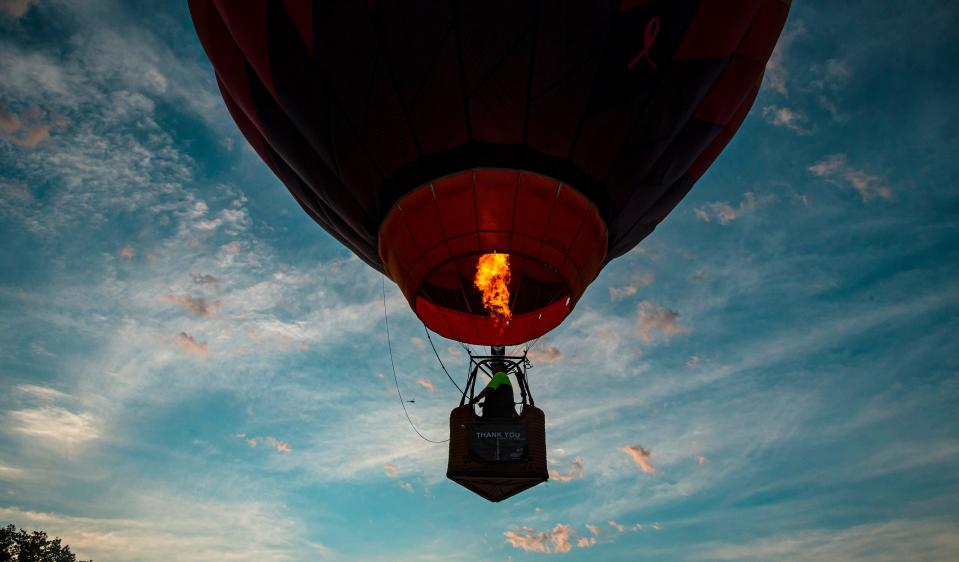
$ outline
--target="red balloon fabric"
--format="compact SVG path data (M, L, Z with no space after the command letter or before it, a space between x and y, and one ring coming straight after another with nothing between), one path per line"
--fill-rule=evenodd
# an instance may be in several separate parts
M191 14L230 113L251 145L315 221L372 267L393 278L425 325L448 338L481 345L510 345L535 339L561 324L605 264L635 247L678 204L733 136L755 100L767 61L788 15L789 0L652 0L535 2L522 0L424 1L190 0ZM489 316L472 281L479 255L496 252L510 255L510 305L514 315L507 321Z

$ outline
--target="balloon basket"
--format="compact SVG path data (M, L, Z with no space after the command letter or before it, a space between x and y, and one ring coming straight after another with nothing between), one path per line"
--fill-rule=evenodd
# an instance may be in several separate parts
M471 356L470 374L459 406L452 410L450 416L450 438L447 477L489 501L499 502L548 480L544 412L535 406L526 380L526 369L530 366L526 357L509 357L504 355L503 350L494 348L489 356ZM500 369L511 375L520 392L520 401L515 404L522 408L511 417L500 418L480 417L472 405L476 392L477 375L481 373L489 376Z

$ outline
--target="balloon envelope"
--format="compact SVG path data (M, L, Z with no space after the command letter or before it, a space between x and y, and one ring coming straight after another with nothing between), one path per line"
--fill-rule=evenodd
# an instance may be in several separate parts
M787 17L789 1L773 0L474 1L411 1L190 0L191 14L230 113L252 146L315 221L367 263L396 281L416 314L433 330L449 338L477 344L516 344L539 337L561 323L605 264L636 246L678 204L735 133L756 97L766 63ZM478 257L493 252L510 254L510 321L489 316L472 282Z

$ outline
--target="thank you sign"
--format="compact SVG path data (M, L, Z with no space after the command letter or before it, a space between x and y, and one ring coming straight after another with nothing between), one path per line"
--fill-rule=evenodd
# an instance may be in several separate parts
M528 439L527 434L527 428L525 423L499 423L493 424L479 423L471 426L469 439L470 453L479 460L504 462L526 460L527 456Z

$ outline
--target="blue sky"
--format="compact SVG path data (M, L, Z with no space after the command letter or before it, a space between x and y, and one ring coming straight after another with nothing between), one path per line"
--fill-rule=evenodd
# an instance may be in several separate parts
M396 403L383 326L380 278L312 222L246 144L226 113L182 2L2 0L0 5L0 429L0 522L57 533L82 557L105 561L328 560L568 560L943 561L959 559L959 227L957 78L959 7L947 1L796 1L753 110L728 148L669 218L638 249L609 265L564 324L538 344L530 383L547 416L552 481L501 504L489 504L445 479L446 449L417 439ZM400 385L422 432L441 439L456 394L424 344L424 333L394 285L386 292ZM456 343L434 338L455 375L465 376L465 356Z

